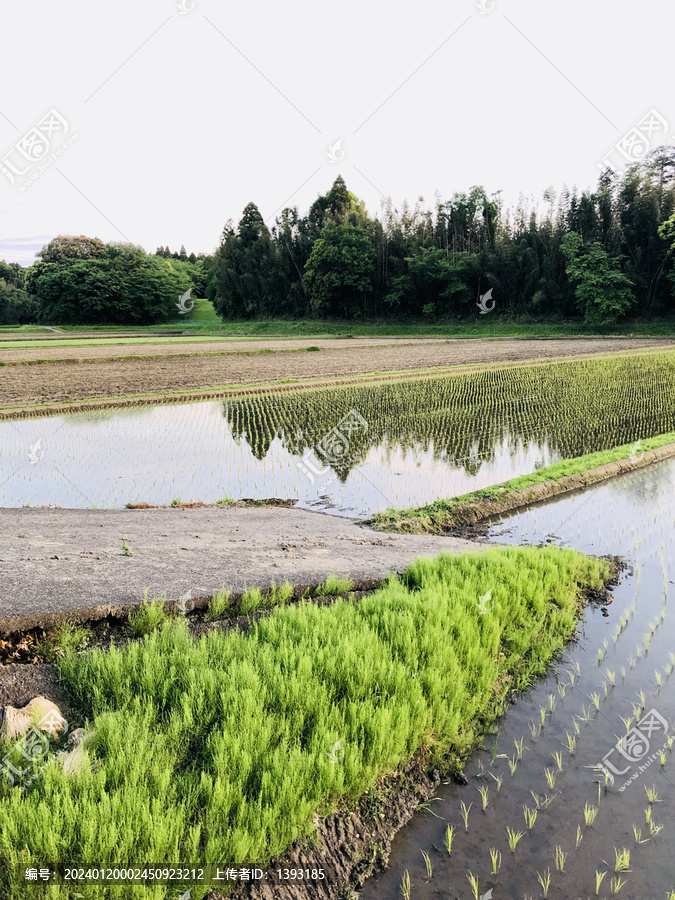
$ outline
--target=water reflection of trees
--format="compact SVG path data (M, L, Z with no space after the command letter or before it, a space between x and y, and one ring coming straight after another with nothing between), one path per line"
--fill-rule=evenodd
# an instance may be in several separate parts
M223 403L223 412L237 441L247 441L256 459L264 459L276 438L290 454L300 456L313 449L354 409L367 422L369 428L350 432L347 452L340 458L327 460L342 479L365 458L372 446L392 450L433 452L433 459L460 466L473 474L484 459L492 459L498 445L508 436L514 451L520 442L547 442L551 451L567 458L624 444L675 429L675 358L664 354L581 361L482 371L407 381L358 385L283 393L262 393Z

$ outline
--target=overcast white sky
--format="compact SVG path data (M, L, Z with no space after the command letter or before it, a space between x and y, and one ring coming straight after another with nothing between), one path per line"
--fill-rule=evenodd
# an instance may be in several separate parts
M521 191L538 199L546 186L595 186L600 159L653 108L667 123L668 131L652 128L652 146L675 134L672 45L675 16L674 0L481 0L488 11L480 12L477 0L423 0L419 3L348 0L224 4L215 0L181 0L189 11L181 13L177 0L119 0L113 4L0 1L0 83L0 164L17 173L14 185L0 172L0 258L29 264L40 247L57 233L95 235L105 241L130 241L153 253L158 244L211 253L228 218L238 221L247 202L254 200L269 223L284 205L298 205L302 212L341 175L374 215L383 196L391 195L397 207L422 195L432 204L437 189L444 198L478 183L512 203ZM67 141L71 142L25 190L19 190L29 176ZM42 138L25 143L23 156L15 145L35 126ZM341 138L341 160L332 163L327 152ZM45 125L45 115L54 108L67 124L67 133L57 118Z

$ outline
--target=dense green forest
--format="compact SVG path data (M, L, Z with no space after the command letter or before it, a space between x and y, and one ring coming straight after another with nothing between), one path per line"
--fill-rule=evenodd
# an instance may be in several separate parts
M580 318L588 324L612 324L628 314L646 318L663 317L675 312L673 258L675 238L675 150L664 147L619 177L608 171L601 176L596 192L546 191L543 212L521 202L515 210L501 210L498 201L479 186L428 207L421 197L413 208L404 204L399 212L390 201L383 202L380 216L372 219L341 178L301 218L296 209L285 209L269 230L254 203L248 205L236 229L228 222L213 263L207 291L218 312L225 318L325 316L343 318L405 318L472 317L478 314L477 299L492 288L493 315Z
M37 253L37 261L27 269L0 261L0 324L150 324L177 318L176 301L187 290L209 298L223 319L314 318L425 321L472 318L490 312L493 317L578 320L588 325L610 325L625 319L670 318L675 312L675 148L661 147L620 175L607 170L600 177L596 191L546 190L540 208L521 200L515 209L501 209L500 192L490 195L480 186L429 205L420 197L413 207L404 202L399 213L390 199L382 202L379 215L373 218L340 176L302 217L297 208L285 208L269 229L255 204L249 202L237 226L228 220L214 256L177 253L160 246L153 255L129 244L104 244L96 238L58 236Z

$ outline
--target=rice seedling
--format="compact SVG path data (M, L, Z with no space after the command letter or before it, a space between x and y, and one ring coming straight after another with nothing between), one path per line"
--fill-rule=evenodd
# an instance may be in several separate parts
M526 833L523 831L516 831L512 829L507 826L506 828L508 844L510 849L513 854L515 854L518 843L524 835Z
M475 900L479 900L479 883L477 877L468 869L467 875L467 879L471 887L472 893Z
M555 709L556 707L556 701L555 697L552 693L548 693L548 702L549 710L552 714Z
M575 849L579 849L578 848L583 838L583 833L581 829L581 826L578 825L577 827L575 845Z
M559 695L561 699L564 699L566 692L567 685L563 683L559 682L558 681L557 687Z
M127 557L132 557L133 555L125 540L123 540L122 543L122 552L121 550L122 555L126 556Z
M662 686L663 681L663 677L661 673L657 670L655 670L654 674L657 684L659 691Z
M584 808L584 820L587 827L591 827L594 822L598 812L598 808L592 806L587 802Z
M610 891L613 896L619 893L619 892L626 883L626 881L618 876L612 876L610 879Z
M450 856L452 853L452 849L454 837L456 830L456 826L452 825L447 825L444 835L444 844L447 851Z
M629 732L632 725L633 719L632 717L624 717L620 715L620 717L624 725L627 734Z
M575 752L576 746L576 736L570 734L566 731L566 746L568 751L572 756Z
M633 824L632 828L634 836L635 843L638 844L647 843L649 839L642 839L642 830Z
M598 664L599 665L603 660L606 654L605 652L602 648L598 648L597 652Z
M490 848L491 870L491 875L498 875L502 864L502 856L500 852L495 848Z
M550 868L548 868L544 874L537 872L537 877L540 885L541 885L544 899L547 898L551 882Z
M316 596L336 596L347 593L353 589L353 581L348 577L339 577L334 574L329 574L326 581L316 587L314 594Z
M514 776L518 763L518 758L514 755L513 757L509 758L508 763L511 775Z
M431 879L433 874L433 869L431 861L429 856L424 850L420 850L423 857L425 865L427 878Z
M514 744L516 751L518 761L522 758L524 750L524 738L518 739L514 739Z
M675 900L675 890L672 890L668 891L666 896L666 900Z
M255 587L246 590L241 596L239 603L239 611L241 615L246 615L260 609L263 605L263 599L262 592L259 588Z
M546 779L549 789L553 789L555 785L555 775L552 769L546 768L545 771L545 775Z
M409 873L407 869L404 870L400 885L400 892L405 900L410 900L411 894L411 882Z
M557 795L558 794L554 794L550 795L545 794L543 800L541 800L541 806L545 811L549 807Z
M523 813L524 817L528 830L532 830L537 818L537 809L531 809L524 805L523 806Z
M537 809L539 809L542 802L543 802L543 798L541 798L533 791L535 790L530 789L530 793L535 803Z
M575 716L572 719L572 723L575 733L576 737L580 735L580 730L578 722Z
M562 754L559 750L551 754L554 759L558 773L563 771Z
M652 820L652 810L651 806L650 806L645 809L645 820L648 825Z
M603 698L606 698L608 694L608 684L607 682L603 680L604 681L600 684L603 690Z
M569 686L573 688L575 683L576 676L574 672L569 672L571 673L568 673L570 678L570 682Z
M482 809L484 812L488 805L488 798L489 790L487 786L479 786L478 789L481 796L482 804Z
M581 667L579 662L575 660L572 664L572 667L577 676L580 677L581 675Z
M623 666L622 665L620 672L622 679L625 679L626 675L626 668Z
M541 725L543 726L545 724L545 720L547 712L547 711L546 707L542 706L539 709Z
M646 699L645 694L643 690L639 690L638 696L640 701L640 709L642 712L645 708L646 703Z
M659 758L660 763L660 767L663 768L665 767L666 759L666 755L665 751L660 751Z
M555 865L557 870L563 873L567 854L563 852L563 851L560 845L556 845L555 850Z
M229 602L231 594L223 588L210 599L207 610L206 617L208 621L215 621L224 617L229 606Z
M165 600L160 598L152 600L148 602L146 590L142 603L134 613L128 619L127 627L132 636L139 637L150 634L168 621L169 617L165 610Z
M656 790L654 785L652 785L651 788L646 787L644 788L647 796L648 802L651 804L658 802L661 802L659 798Z
M592 721L593 717L591 714L591 709L589 706L588 711L584 705L582 705L581 710L580 720L585 723Z
M653 837L657 837L660 832L664 829L664 825L660 824L658 825L651 820L650 820L649 824L650 834Z
M599 897L600 888L603 881L607 873L605 872L598 872L596 869L595 876L595 895Z
M536 723L531 720L528 724L532 739L536 740L540 732L540 727Z
M669 752L672 752L672 748L675 741L675 740L671 735L667 740L667 745Z
M46 659L51 662L56 662L58 658L73 652L77 652L85 648L91 636L91 629L86 626L75 625L65 622L48 633L47 637L40 645L40 650Z
M468 808L462 800L460 805L460 811L464 824L464 828L465 832L468 831L468 825L469 813L473 803L469 803Z
M600 699L599 695L595 692L590 694L590 698L597 712L599 710L600 706Z
M614 848L615 862L614 869L615 873L626 872L630 871L630 850L625 848L620 849Z
M496 784L497 793L498 792L499 792L501 788L503 780L503 775L495 775L494 773L490 773L490 775L494 780Z

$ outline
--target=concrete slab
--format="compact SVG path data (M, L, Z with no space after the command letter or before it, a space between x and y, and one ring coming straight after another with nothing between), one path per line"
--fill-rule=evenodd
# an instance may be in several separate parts
M349 575L355 582L368 582L401 570L415 557L450 551L482 549L480 544L448 536L402 535L375 532L352 520L290 508L206 508L188 509L106 510L38 509L0 509L0 633L49 625L68 617L70 621L101 617L119 609L140 603L146 590L150 598L164 594L172 601L190 594L191 598L209 598L223 586L237 593L251 586L268 587L271 581L307 585L323 581L328 574ZM124 555L123 543L132 555Z

